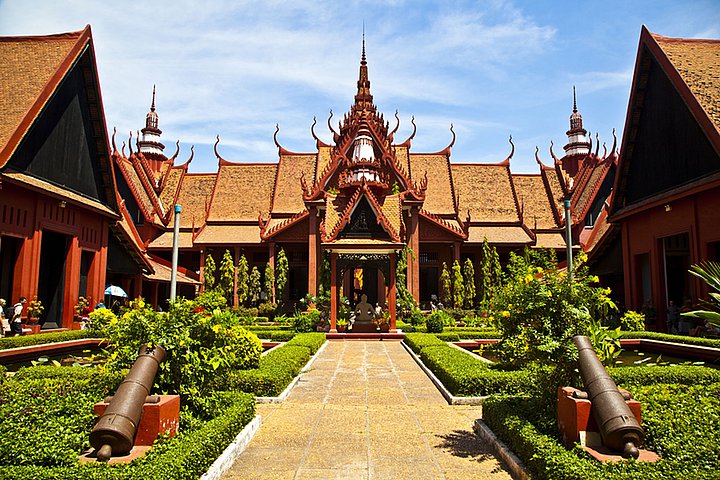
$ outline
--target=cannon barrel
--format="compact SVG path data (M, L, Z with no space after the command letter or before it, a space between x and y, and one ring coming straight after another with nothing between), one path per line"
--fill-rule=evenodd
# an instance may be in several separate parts
M129 453L133 446L135 436L142 414L144 404L151 388L160 363L165 360L165 350L160 346L150 347L143 343L139 350L138 356L131 369L118 388L107 408L94 427L90 435L91 446L96 449L98 460L107 461L114 452L117 456Z
M596 354L589 338L585 336L574 336L573 341L579 352L579 368L582 379L592 405L593 415L599 427L604 445L613 450L620 451L625 458L631 457L638 458L639 454L638 448L642 443L644 436L644 431L630 410L613 379L609 376Z

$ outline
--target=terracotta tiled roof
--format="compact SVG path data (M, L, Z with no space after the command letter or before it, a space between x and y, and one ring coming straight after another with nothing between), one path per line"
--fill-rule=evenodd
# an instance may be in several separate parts
M180 226L184 228L194 226L197 230L205 223L206 209L210 204L213 189L216 179L216 174L185 174L181 184L177 203L182 207ZM169 226L174 226L174 215L170 217Z
M557 249L566 248L565 240L563 234L559 232L555 232L549 233L541 232L536 234L536 245L533 246L533 248L542 248Z
M698 101L715 125L716 129L720 130L720 40L708 40L672 38L651 34L673 64Z
M165 175L163 188L159 196L160 201L166 211L170 210L175 201L175 199L182 176L185 170L182 168L170 168Z
M589 174L586 182L579 186L580 188L574 191L572 197L573 222L577 222L582 220L590 207L595 197L596 192L608 172L610 165L606 161L593 166L592 170Z
M512 178L517 193L518 201L523 212L523 219L526 225L532 228L547 229L557 227L546 188L541 175L513 175Z
M342 218L348 203L348 199L344 197L329 195L327 195L325 205L325 217L323 221L323 229L327 237L336 229Z
M509 174L509 167L505 165L459 164L452 164L454 186L459 197L458 213L464 218L468 210L470 210L471 220L487 222L515 222L519 220L518 214ZM429 186L434 175L432 170L433 176L429 175Z
M146 274L142 276L148 280L158 282L169 283L171 279L171 268L164 264L152 258L148 259L154 270L154 274ZM200 282L184 274L180 271L177 271L176 278L177 283L195 285L199 285Z
M6 145L10 137L16 130L25 116L38 99L58 68L68 56L83 32L81 31L63 34L38 37L0 37L0 103L2 110L0 117L0 148Z
M402 204L400 195L389 195L382 199L378 199L378 201L381 205L381 210L383 214L388 221L395 233L399 235L403 227L402 210Z
M399 163L406 172L410 172L409 152L407 146L402 145L400 146L393 146L397 162ZM417 177L415 180L418 181Z
M427 171L428 177L428 182L424 204L424 208L430 212L436 214L452 214L456 213L453 195L453 190L452 179L450 173L449 160L447 156L443 154L410 154L409 158L410 164L410 176L414 179L420 179Z
M261 241L259 225L206 225L196 238L194 243L197 245L238 244L259 244Z
M550 191L551 199L554 203L556 211L560 213L564 212L564 208L563 204L564 198L564 193L561 182L555 169L549 168L542 168L541 174L547 182Z
M274 196L272 208L272 214L279 213L293 214L301 211L305 209L305 205L303 201L300 179L304 172L307 180L312 178L316 160L316 155L310 154L302 155L281 155L277 172L277 182L274 191Z
M319 180L320 176L324 172L326 167L330 164L331 160L331 153L332 147L318 147L317 161L315 170L314 175L315 175L314 180L315 182ZM314 177L311 176L307 178L308 185L312 186L310 185L314 182L309 181Z
M229 221L248 220L257 221L258 215L262 212L267 213L270 209L277 164L221 164L219 167L208 220Z
M173 247L173 237L174 233L171 231L169 232L165 232L149 243L148 249L168 249ZM179 248L193 248L193 233L188 231L188 232L181 231L179 234Z
M66 199L80 206L93 209L106 215L117 218L118 214L103 204L94 199L87 197L32 176L23 173L6 171L1 173L3 177L11 179L15 182L25 185L37 190L56 195L61 198Z
M524 245L532 243L532 239L522 227L518 226L469 226L468 243L482 243L486 237L489 243L500 245L502 244L515 245Z
M139 176L132 163L129 159L123 157L115 156L116 163L120 168L121 174L131 189L136 200L140 206L147 221L153 222L155 219L155 209L153 203L148 194Z

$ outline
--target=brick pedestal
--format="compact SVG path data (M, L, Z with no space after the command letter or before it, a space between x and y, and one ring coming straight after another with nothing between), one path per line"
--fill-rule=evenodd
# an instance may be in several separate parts
M173 438L177 433L179 425L180 399L179 395L160 395L160 402L156 403L145 403L143 406L143 413L136 433L134 442L135 446L151 446L160 434L166 434ZM97 415L103 415L109 403L99 402L94 405L94 413Z

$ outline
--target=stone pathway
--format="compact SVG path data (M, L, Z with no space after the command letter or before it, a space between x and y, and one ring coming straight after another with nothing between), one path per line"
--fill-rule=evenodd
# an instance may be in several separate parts
M510 479L510 475L472 430L473 421L482 415L479 407L449 405L399 342L359 341L330 342L309 371L303 375L285 403L258 405L257 411L263 418L262 427L225 476L223 480L300 479Z

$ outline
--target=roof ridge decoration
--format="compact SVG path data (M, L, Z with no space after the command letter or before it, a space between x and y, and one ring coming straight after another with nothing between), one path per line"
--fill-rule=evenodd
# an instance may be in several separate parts
M116 154L112 156L114 160L119 167L121 173L137 202L138 206L142 212L145 218L148 222L152 222L152 212L150 212L142 201L140 201L141 195L136 186L132 181L129 172L125 169L129 168L124 161L128 161L132 167L132 161L128 159L124 155Z
M313 122L311 126L311 133L313 137L316 141L316 148L325 147L331 147L320 139L316 134L314 128L317 124L317 120L316 116L313 116ZM276 124L276 126L279 131L279 128ZM276 136L277 134L277 129L276 131ZM277 142L276 140L276 144L277 146Z
M508 162L508 164L513 157L515 152L515 146L512 140L512 136L510 133L509 138L509 140L508 140L511 146L511 151L510 153L503 162Z
M511 171L510 170L510 166L509 161L505 164L505 169L508 179L512 193L515 206L519 221L524 225L524 204L521 206L519 201L517 192Z
M154 208L155 212L160 218L164 218L165 212L163 209L157 196L157 193L153 184L151 184L147 174L149 167L146 169L147 165L142 164L146 163L143 155L138 149L137 153L133 153L130 158L131 163L148 197Z
M415 123L415 118L413 115L411 118L411 123L413 126L413 130L409 137L403 142L397 145L398 146L403 146L408 148L408 150L411 146L411 142L412 140L415 136L417 131L417 127Z
M468 237L468 232L450 223L445 219L424 209L419 210L420 215L461 238L465 241Z
M284 219L267 230L271 216L265 219L262 213L259 212L258 221L261 231L260 236L263 240L267 240L299 221L309 216L309 211L305 209L285 219Z

